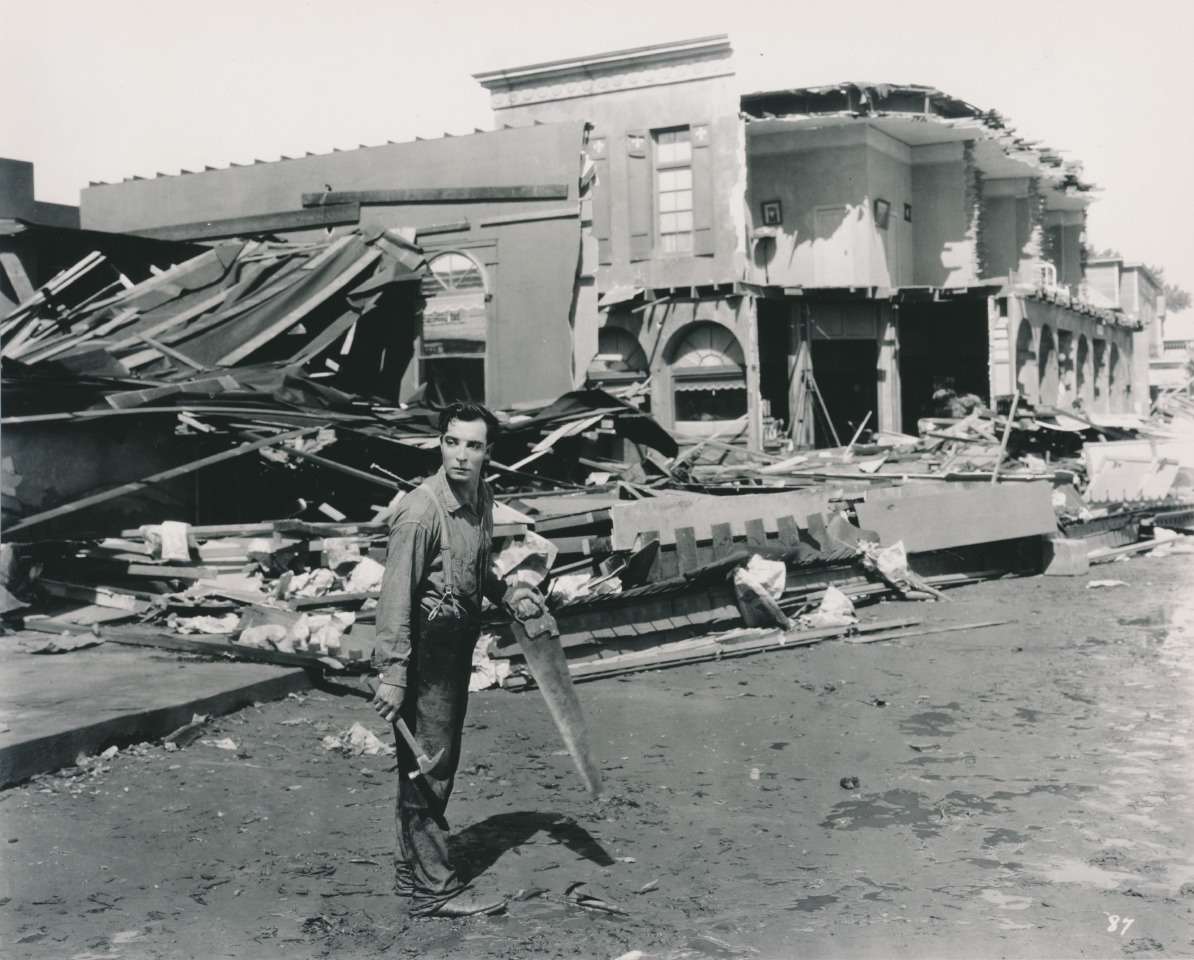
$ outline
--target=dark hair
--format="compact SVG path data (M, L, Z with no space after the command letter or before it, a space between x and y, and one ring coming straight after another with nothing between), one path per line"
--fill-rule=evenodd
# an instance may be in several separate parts
M479 404L468 401L457 401L444 408L440 413L438 427L441 435L445 434L452 420L469 421L484 420L487 430L487 444L492 444L497 438L500 431L500 423L496 416L487 408Z

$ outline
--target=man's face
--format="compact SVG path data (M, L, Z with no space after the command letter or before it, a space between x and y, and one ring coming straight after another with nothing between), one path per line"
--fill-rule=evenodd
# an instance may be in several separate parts
M485 458L489 451L487 425L483 419L464 421L453 419L449 423L446 431L441 438L441 451L446 474L452 481L470 486L477 482L481 474Z

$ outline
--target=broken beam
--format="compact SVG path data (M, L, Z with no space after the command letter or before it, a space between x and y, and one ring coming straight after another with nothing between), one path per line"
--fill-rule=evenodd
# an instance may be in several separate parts
M399 204L556 199L566 199L570 194L566 183L495 187L404 188L385 190L339 191L320 193L303 193L302 202L304 207L318 207L340 204Z
M293 211L196 222L137 230L130 235L170 241L203 240L359 223L360 207L358 203L339 202L319 205L321 209Z
M103 492L32 515L7 526L6 533L10 534L50 519L76 512L82 509L131 493L145 489L153 484L190 473L207 466L289 440L321 429L317 426L309 426L250 443L164 471L141 480L120 485Z

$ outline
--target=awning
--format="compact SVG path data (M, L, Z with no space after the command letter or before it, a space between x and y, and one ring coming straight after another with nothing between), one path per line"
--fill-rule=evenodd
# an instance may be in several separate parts
M713 379L676 379L673 384L676 391L707 391L730 390L746 390L746 384L742 379L732 378L717 378Z

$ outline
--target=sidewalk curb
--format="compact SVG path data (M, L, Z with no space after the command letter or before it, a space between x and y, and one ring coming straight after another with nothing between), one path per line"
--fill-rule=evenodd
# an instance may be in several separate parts
M312 680L305 670L279 668L283 671L277 676L242 686L231 687L211 695L162 707L119 715L94 723L38 737L0 748L0 789L16 785L38 774L74 765L78 754L93 755L110 746L124 747L136 743L155 740L190 722L195 714L223 715L254 703L282 699L288 694L312 688Z

